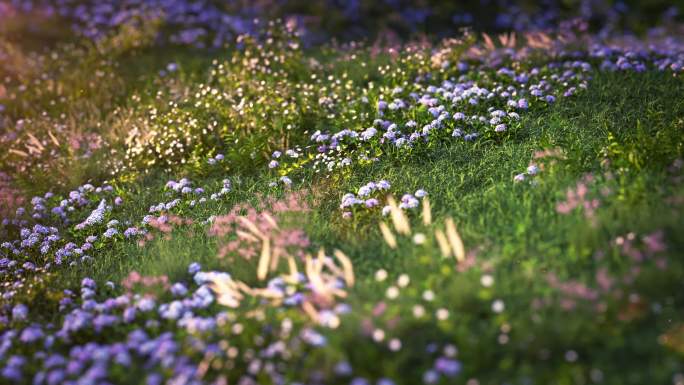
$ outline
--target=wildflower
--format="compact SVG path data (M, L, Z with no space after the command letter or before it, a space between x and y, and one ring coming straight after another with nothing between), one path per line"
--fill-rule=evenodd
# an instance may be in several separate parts
M521 174L517 174L514 178L514 182L521 182L525 180L526 175L523 173L519 173Z
M369 140L377 134L377 129L374 128L374 127L370 127L361 133L361 139L365 141Z
M399 292L398 288L394 286L391 286L387 289L386 294L387 298L391 299L395 299L398 297L399 293Z
M16 304L12 309L12 319L16 321L25 321L28 315L28 308L26 305L22 304Z
M505 305L503 301L499 299L496 299L492 304L492 310L496 313L500 313L504 311L505 307Z
M352 374L353 370L349 362L345 361L342 361L337 364L336 364L334 369L335 373L339 376L348 376Z
M85 277L81 282L81 287L84 288L94 289L96 286L96 285L95 281L91 278Z
M362 186L358 191L358 195L363 197L364 196L368 196L372 191L372 187L368 185L364 185L366 186Z
M306 327L301 334L302 339L310 345L319 347L324 346L327 342L326 338L312 329Z
M538 173L539 169L536 165L529 165L527 169L527 173L530 175L535 175Z
M384 281L387 277L388 275L387 271L383 269L380 269L376 271L375 276L376 281L380 282Z
M425 190L421 189L420 189L416 191L414 195L419 198L422 198L428 195L428 194Z
M381 329L375 329L372 334L372 337L374 341L378 342L382 342L385 338L385 332Z
M505 124L499 124L495 126L495 132L502 132L506 131L507 127Z
M434 366L437 371L442 373L447 376L452 377L458 374L461 370L461 364L458 360L451 359L444 357L439 357L435 362Z
M188 289L181 283L175 283L171 288L171 292L174 296L181 297L185 296L188 292Z
M423 379L423 383L428 384L434 384L438 382L439 380L439 374L437 371L430 369L424 373L422 379Z
M100 223L104 220L104 216L106 208L106 204L105 200L102 200L96 209L92 211L90 215L86 219L86 220L76 226L77 229L82 229L88 226L91 226Z
M135 236L138 235L139 231L137 227L130 227L125 230L123 234L126 238L130 238Z
M492 286L494 282L494 278L490 275L489 274L485 274L481 276L480 283L485 287L490 287Z
M367 208L371 208L376 206L380 203L379 202L378 200L374 198L371 198L365 201L365 205Z
M135 307L129 307L124 310L123 315L123 321L126 323L130 323L134 321L136 316L137 311Z
M290 178L286 176L282 176L280 179L281 182L287 186L291 186L292 184L292 182Z
M268 167L271 169L275 168L279 166L279 162L275 160L273 160L269 162Z
M152 310L153 310L156 305L154 300L150 298L146 297L139 300L136 305L139 310L143 312L148 312Z

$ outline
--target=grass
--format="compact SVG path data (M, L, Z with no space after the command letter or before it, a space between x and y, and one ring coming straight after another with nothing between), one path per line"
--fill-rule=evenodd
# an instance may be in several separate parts
M313 210L305 215L294 214L288 225L303 228L311 239L312 249L343 250L353 262L358 285L349 289L349 304L356 310L344 320L351 326L370 322L401 340L404 348L396 355L380 344L369 344L369 335L352 326L325 333L329 344L322 350L310 350L287 362L292 373L331 372L335 363L347 359L362 377L378 378L389 372L405 383L419 384L434 358L422 348L436 341L458 341L459 360L465 364L458 383L477 377L481 383L534 383L563 384L597 382L600 376L608 384L671 383L673 373L682 372L682 345L663 338L666 334L676 341L684 304L681 279L684 266L678 258L684 251L681 172L671 166L684 155L684 83L670 74L653 71L625 74L596 71L586 91L544 109L534 110L522 117L520 128L498 138L488 137L470 144L462 141L437 142L409 153L387 153L381 162L355 166L323 176L308 169L296 171L295 189L306 191L306 200ZM197 261L206 269L226 270L250 284L256 284L254 260L217 259L218 242L201 222L211 215L227 214L238 203L258 204L260 196L285 196L285 190L268 186L275 174L239 152L246 167L235 169L202 166L176 167L172 172L158 169L113 181L117 193L126 203L112 211L120 221L139 221L153 204L174 199L163 191L168 180L188 176L194 185L217 190L228 175L233 179L233 192L196 210L182 209L182 215L196 222L173 230L170 239L158 236L141 247L134 242L115 242L98 250L93 262L55 272L42 286L19 295L33 301L32 316L58 321L55 299L63 289L77 290L83 277L120 283L132 270L146 276L166 275L171 282L187 280L187 265ZM378 230L379 212L343 219L339 206L343 193L356 192L364 183L388 179L396 196L422 189L428 190L434 225L421 225L419 210L409 214L414 232L429 234L452 217L476 266L456 269L453 261L437 257L437 245L431 237L423 247L415 246L409 237L399 237L399 248L390 248ZM131 86L124 94L114 93L122 101L137 93L145 95L141 105L166 102L166 89L158 84L155 72L171 60L181 65L178 89L188 91L215 58L182 51L141 50L120 57L118 79ZM644 272L617 297L584 302L578 299L569 311L562 305L567 296L548 278L552 273L560 282L596 287L601 269L607 269L618 281L636 267L615 241L632 233L642 236L661 230L666 235L668 264L664 271L652 265L638 265ZM579 207L564 215L556 208L587 174L594 178L587 184L589 197L599 200L594 213ZM425 289L437 293L436 301L424 304L432 313L446 307L452 312L450 320L412 319L409 311L424 296ZM387 282L377 282L376 271L387 270L391 281L408 272L413 283L394 302L386 299ZM268 309L267 323L272 327L287 316L303 322L301 312ZM517 184L513 179L533 161L544 168L538 175ZM98 170L82 174L59 189L66 191L85 181L103 177ZM32 186L30 178L18 176L29 192L46 191L52 186L43 179ZM533 159L536 150L559 150L556 157ZM492 300L504 299L506 312L491 312ZM495 284L492 288L481 285L482 274L492 274ZM378 305L390 301L389 311L376 313ZM144 116L143 109L133 103L134 117ZM192 113L204 114L207 109L184 106ZM352 75L358 83L368 82L360 75ZM334 75L341 77L347 63Z

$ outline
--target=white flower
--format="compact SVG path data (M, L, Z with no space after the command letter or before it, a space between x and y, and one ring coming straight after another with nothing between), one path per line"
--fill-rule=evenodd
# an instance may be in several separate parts
M480 280L481 284L485 287L491 287L494 283L494 279L491 275L487 274L483 274Z
M505 305L503 301L499 299L496 299L492 304L492 310L496 313L500 313L504 311L505 307Z

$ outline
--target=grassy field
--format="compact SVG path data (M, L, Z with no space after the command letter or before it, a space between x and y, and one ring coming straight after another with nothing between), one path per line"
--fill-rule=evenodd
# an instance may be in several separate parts
M130 27L95 43L64 37L40 53L31 53L30 42L18 43L12 31L0 36L5 82L0 91L3 152L0 156L2 212L0 275L3 286L0 313L0 373L9 383L286 384L684 384L683 212L684 88L680 72L657 68L658 53L633 58L622 50L605 59L591 53L571 54L582 36L562 47L488 42L476 36L378 51L366 45L304 49L287 29L277 24L256 38L243 37L235 47L218 52L153 46L153 31ZM604 64L625 59L646 64L618 70Z

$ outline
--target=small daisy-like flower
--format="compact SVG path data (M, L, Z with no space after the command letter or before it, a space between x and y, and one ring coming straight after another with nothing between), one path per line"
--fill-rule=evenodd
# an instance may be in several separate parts
M483 274L480 280L480 283L485 287L491 287L494 283L494 279L491 275L487 274Z
M380 282L384 281L387 277L388 275L387 271L383 269L380 269L376 271L375 276L376 281Z
M494 311L496 313L500 313L504 311L505 310L505 306L504 302L500 299L496 299L492 304L492 311Z
M514 178L514 182L518 183L524 181L526 177L527 176L523 173L519 173L521 174L517 174Z

